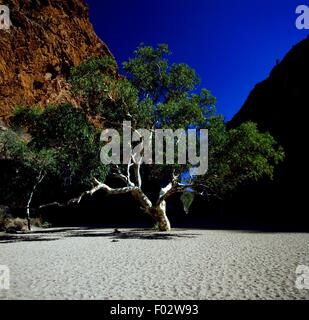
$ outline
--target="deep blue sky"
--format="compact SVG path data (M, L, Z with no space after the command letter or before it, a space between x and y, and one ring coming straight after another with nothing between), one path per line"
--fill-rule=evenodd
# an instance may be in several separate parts
M230 119L239 109L256 83L266 78L274 65L277 59L282 59L294 44L306 37L308 31L301 31L296 29L295 24L296 15L295 10L298 5L303 4L309 5L309 0L176 0L86 0L90 8L90 16L96 32L101 39L108 45L120 65L125 60L131 56L134 49L142 42L148 45L155 45L159 43L168 43L173 54L172 58L173 62L185 62L195 69L202 79L202 86L210 90L217 98L217 104L218 112L223 114L226 120Z

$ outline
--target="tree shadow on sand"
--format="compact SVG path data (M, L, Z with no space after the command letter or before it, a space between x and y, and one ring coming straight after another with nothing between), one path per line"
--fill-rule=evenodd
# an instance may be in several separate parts
M40 242L47 241L51 241L61 239L59 238L46 238L38 236L29 236L15 235L9 234L7 235L0 235L0 244L20 242L34 242L38 241Z
M182 234L174 232L164 233L146 229L144 230L137 230L125 231L105 233L97 232L79 232L75 234L69 235L72 237L109 237L114 240L132 239L151 240L171 240L179 238L193 238L197 236L196 234Z
M84 228L78 228L56 229L40 230L28 232L13 234L6 234L0 235L0 243L28 242L43 241L49 241L62 240L68 238L109 238L113 242L117 242L121 240L128 240L132 239L141 240L172 240L184 238L193 238L199 235L197 234L184 234L177 232L158 232L154 230L148 229L140 229L125 231L120 231L116 229L113 232L105 231L102 229L91 229L82 227Z

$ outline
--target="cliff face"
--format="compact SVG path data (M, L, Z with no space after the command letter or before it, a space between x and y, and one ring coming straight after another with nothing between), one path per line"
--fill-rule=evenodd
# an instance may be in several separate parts
M106 55L112 55L106 45L97 37L89 20L88 9L83 0L7 0L2 3L9 7L12 25L10 30L0 30L0 117L4 118L10 115L15 105L35 105L44 106L49 103L56 103L72 101L66 80L68 76L70 68L93 56Z
M309 91L309 37L296 45L292 49L279 64L275 66L266 80L256 85L243 106L228 125L231 127L235 127L244 122L250 120L256 122L262 131L269 131L284 148L286 155L285 161L277 170L274 183L265 183L260 189L255 188L247 198L248 202L257 204L259 212L265 211L281 220L283 216L287 217L288 224L297 221L303 223L308 220L307 211L302 209L306 205L307 191L303 186L307 184L308 175L307 154ZM240 196L242 202L244 197Z
M261 130L266 131L270 131L284 147L288 150L305 138L300 135L308 121L306 115L309 104L309 38L307 38L292 48L292 49L285 57L271 72L269 77L264 81L256 85L243 106L230 122L229 125L233 127L237 126L243 122L250 120L258 123Z

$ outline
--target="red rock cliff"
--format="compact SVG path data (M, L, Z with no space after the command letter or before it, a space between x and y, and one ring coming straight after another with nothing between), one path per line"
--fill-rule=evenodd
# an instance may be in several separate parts
M105 55L112 55L106 45L97 37L89 20L88 9L84 0L9 0L4 1L0 0L0 4L6 4L10 10L10 17L12 24L10 30L0 30L0 117L4 118L10 115L15 105L35 105L44 106L49 103L65 102L71 99L66 81L70 68L79 64L84 60L92 56Z

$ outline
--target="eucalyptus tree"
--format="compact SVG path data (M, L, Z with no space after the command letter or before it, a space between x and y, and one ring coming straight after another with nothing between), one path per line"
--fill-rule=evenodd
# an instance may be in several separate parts
M235 129L227 130L222 116L216 114L216 100L208 89L199 89L199 78L194 70L184 63L176 64L169 61L170 52L166 44L157 47L141 46L136 49L133 57L123 64L124 75L120 75L115 61L108 57L92 58L71 70L71 89L79 106L68 105L50 106L45 109L18 107L11 120L12 130L0 132L0 161L7 159L13 163L17 170L15 175L8 180L6 194L14 197L14 185L22 185L27 180L24 190L28 221L36 192L48 188L47 198L35 199L40 209L52 205L61 206L80 202L84 196L92 195L100 190L113 195L130 193L139 203L142 210L154 219L160 231L170 231L171 227L166 210L166 202L173 194L180 193L187 213L195 193L220 197L232 192L241 185L267 177L272 178L275 165L284 159L284 152L269 133L260 133L255 123L246 123ZM208 170L200 172L196 161L190 161L190 134L194 129L196 145L193 151L208 149ZM106 183L107 175L119 179L119 187L113 188ZM104 162L102 158L102 149L107 158L115 153L119 161ZM116 150L108 146L114 146L111 131L118 133ZM160 147L156 148L158 132L163 134ZM133 136L128 142L125 138L125 129ZM149 184L153 190L158 185L156 192L149 194ZM208 130L207 140L203 133ZM195 160L202 159L195 154Z
M124 76L118 76L117 69L113 61L108 58L94 58L72 70L71 82L73 90L85 113L103 128L122 129L125 123L137 138L133 144L138 152L131 151L128 157L122 154L122 164L111 163L111 175L123 182L118 188L112 188L103 181L95 177L93 188L81 194L76 202L80 202L83 196L93 194L101 189L110 194L120 194L129 193L140 202L141 208L157 222L159 230L168 232L171 228L166 211L166 202L174 193L187 193L182 198L186 204L186 212L192 201L192 192L218 195L228 189L232 189L251 179L257 180L265 176L271 177L275 164L283 159L283 152L270 135L260 133L254 124L245 124L238 129L227 131L222 118L216 114L215 99L207 89L199 89L199 79L195 71L186 64L171 63L168 59L170 52L167 45L160 45L155 48L148 46L141 46L136 49L133 57L123 64ZM146 165L145 156L146 145L152 142L152 136L158 130L176 130L182 128L187 136L190 128L209 130L209 139L210 171L202 176L196 175L188 163L159 164L150 162ZM161 181L161 187L155 200L151 201L142 188L144 179L148 181ZM145 140L139 128L147 129L151 139ZM179 137L175 141L175 148L180 148ZM165 150L155 150L163 153L163 157L167 158ZM199 138L198 144L207 143ZM102 139L108 143L109 139ZM153 154L152 160L157 156Z

